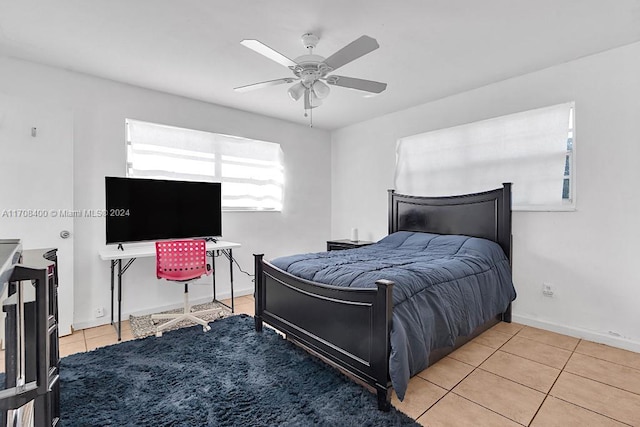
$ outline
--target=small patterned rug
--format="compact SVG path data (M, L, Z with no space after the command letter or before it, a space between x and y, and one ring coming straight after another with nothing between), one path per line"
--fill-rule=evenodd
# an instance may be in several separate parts
M169 321L171 319L152 320L151 315L135 316L131 315L129 319L132 333L135 338L141 338L155 335L156 331L158 325ZM217 302L209 302L192 306L191 311L196 311L212 309L216 309L216 311L198 317L210 322L227 317L232 315L231 310ZM192 321L185 320L164 331L173 330L196 325ZM161 313L179 313L184 310L181 308L163 312Z

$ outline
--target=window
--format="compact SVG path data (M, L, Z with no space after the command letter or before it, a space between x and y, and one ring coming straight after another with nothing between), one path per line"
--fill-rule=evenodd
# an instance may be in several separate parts
M218 182L222 182L222 204L224 210L245 210L278 211L282 209L284 182L283 154L279 144L268 142L126 119L127 147L127 177L134 177Z
M513 210L565 210L574 206L575 170L574 158L575 140L573 102L504 116L403 138L398 141L395 186L399 193L439 196L470 193L501 187L502 182L513 182L512 200Z

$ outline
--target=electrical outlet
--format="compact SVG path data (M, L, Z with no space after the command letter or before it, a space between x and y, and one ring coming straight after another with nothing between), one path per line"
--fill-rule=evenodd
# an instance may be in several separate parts
M552 285L548 283L543 283L543 286L542 291L543 295L549 297L553 297L554 293L554 290Z
M95 309L95 316L96 318L103 317L104 315L104 309L101 307Z

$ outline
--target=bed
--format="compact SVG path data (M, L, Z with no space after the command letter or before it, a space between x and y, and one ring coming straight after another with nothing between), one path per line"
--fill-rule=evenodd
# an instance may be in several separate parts
M267 262L262 254L255 255L255 328L261 332L264 322L284 333L287 338L319 356L376 391L379 410L390 410L391 388L402 399L410 377L501 321L511 322L511 301L516 297L511 280L511 186L507 182L502 188L479 193L445 197L421 197L398 194L389 189L389 235L374 245L351 250L297 255ZM445 286L438 281L455 284L464 295L458 298L453 291L447 290L440 305L429 305L435 288ZM422 289L406 283L407 275L444 276ZM416 249L407 258L419 259L428 263L445 266L442 273L422 264L410 267L403 254ZM478 258L480 246L487 247L495 261ZM473 301L473 294L479 299L491 300L487 307ZM315 280L319 271L330 273L319 282ZM460 269L443 263L454 259ZM377 261L374 252L381 252L385 258Z

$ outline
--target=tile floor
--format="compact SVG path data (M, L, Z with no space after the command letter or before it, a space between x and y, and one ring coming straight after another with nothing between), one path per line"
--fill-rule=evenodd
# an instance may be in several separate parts
M571 426L640 426L640 354L513 323L501 323L411 379L405 400L400 403L394 394L391 400L394 406L426 426L532 426L536 427ZM111 324L79 331L60 339L60 357L116 343L116 334ZM253 315L254 303L252 296L242 296L235 299L236 312ZM133 339L128 321L123 323L123 340Z
M491 329L411 379L406 399L401 403L393 395L392 404L425 426L533 426L537 427L570 426L640 426L640 354L518 324L501 323Z

